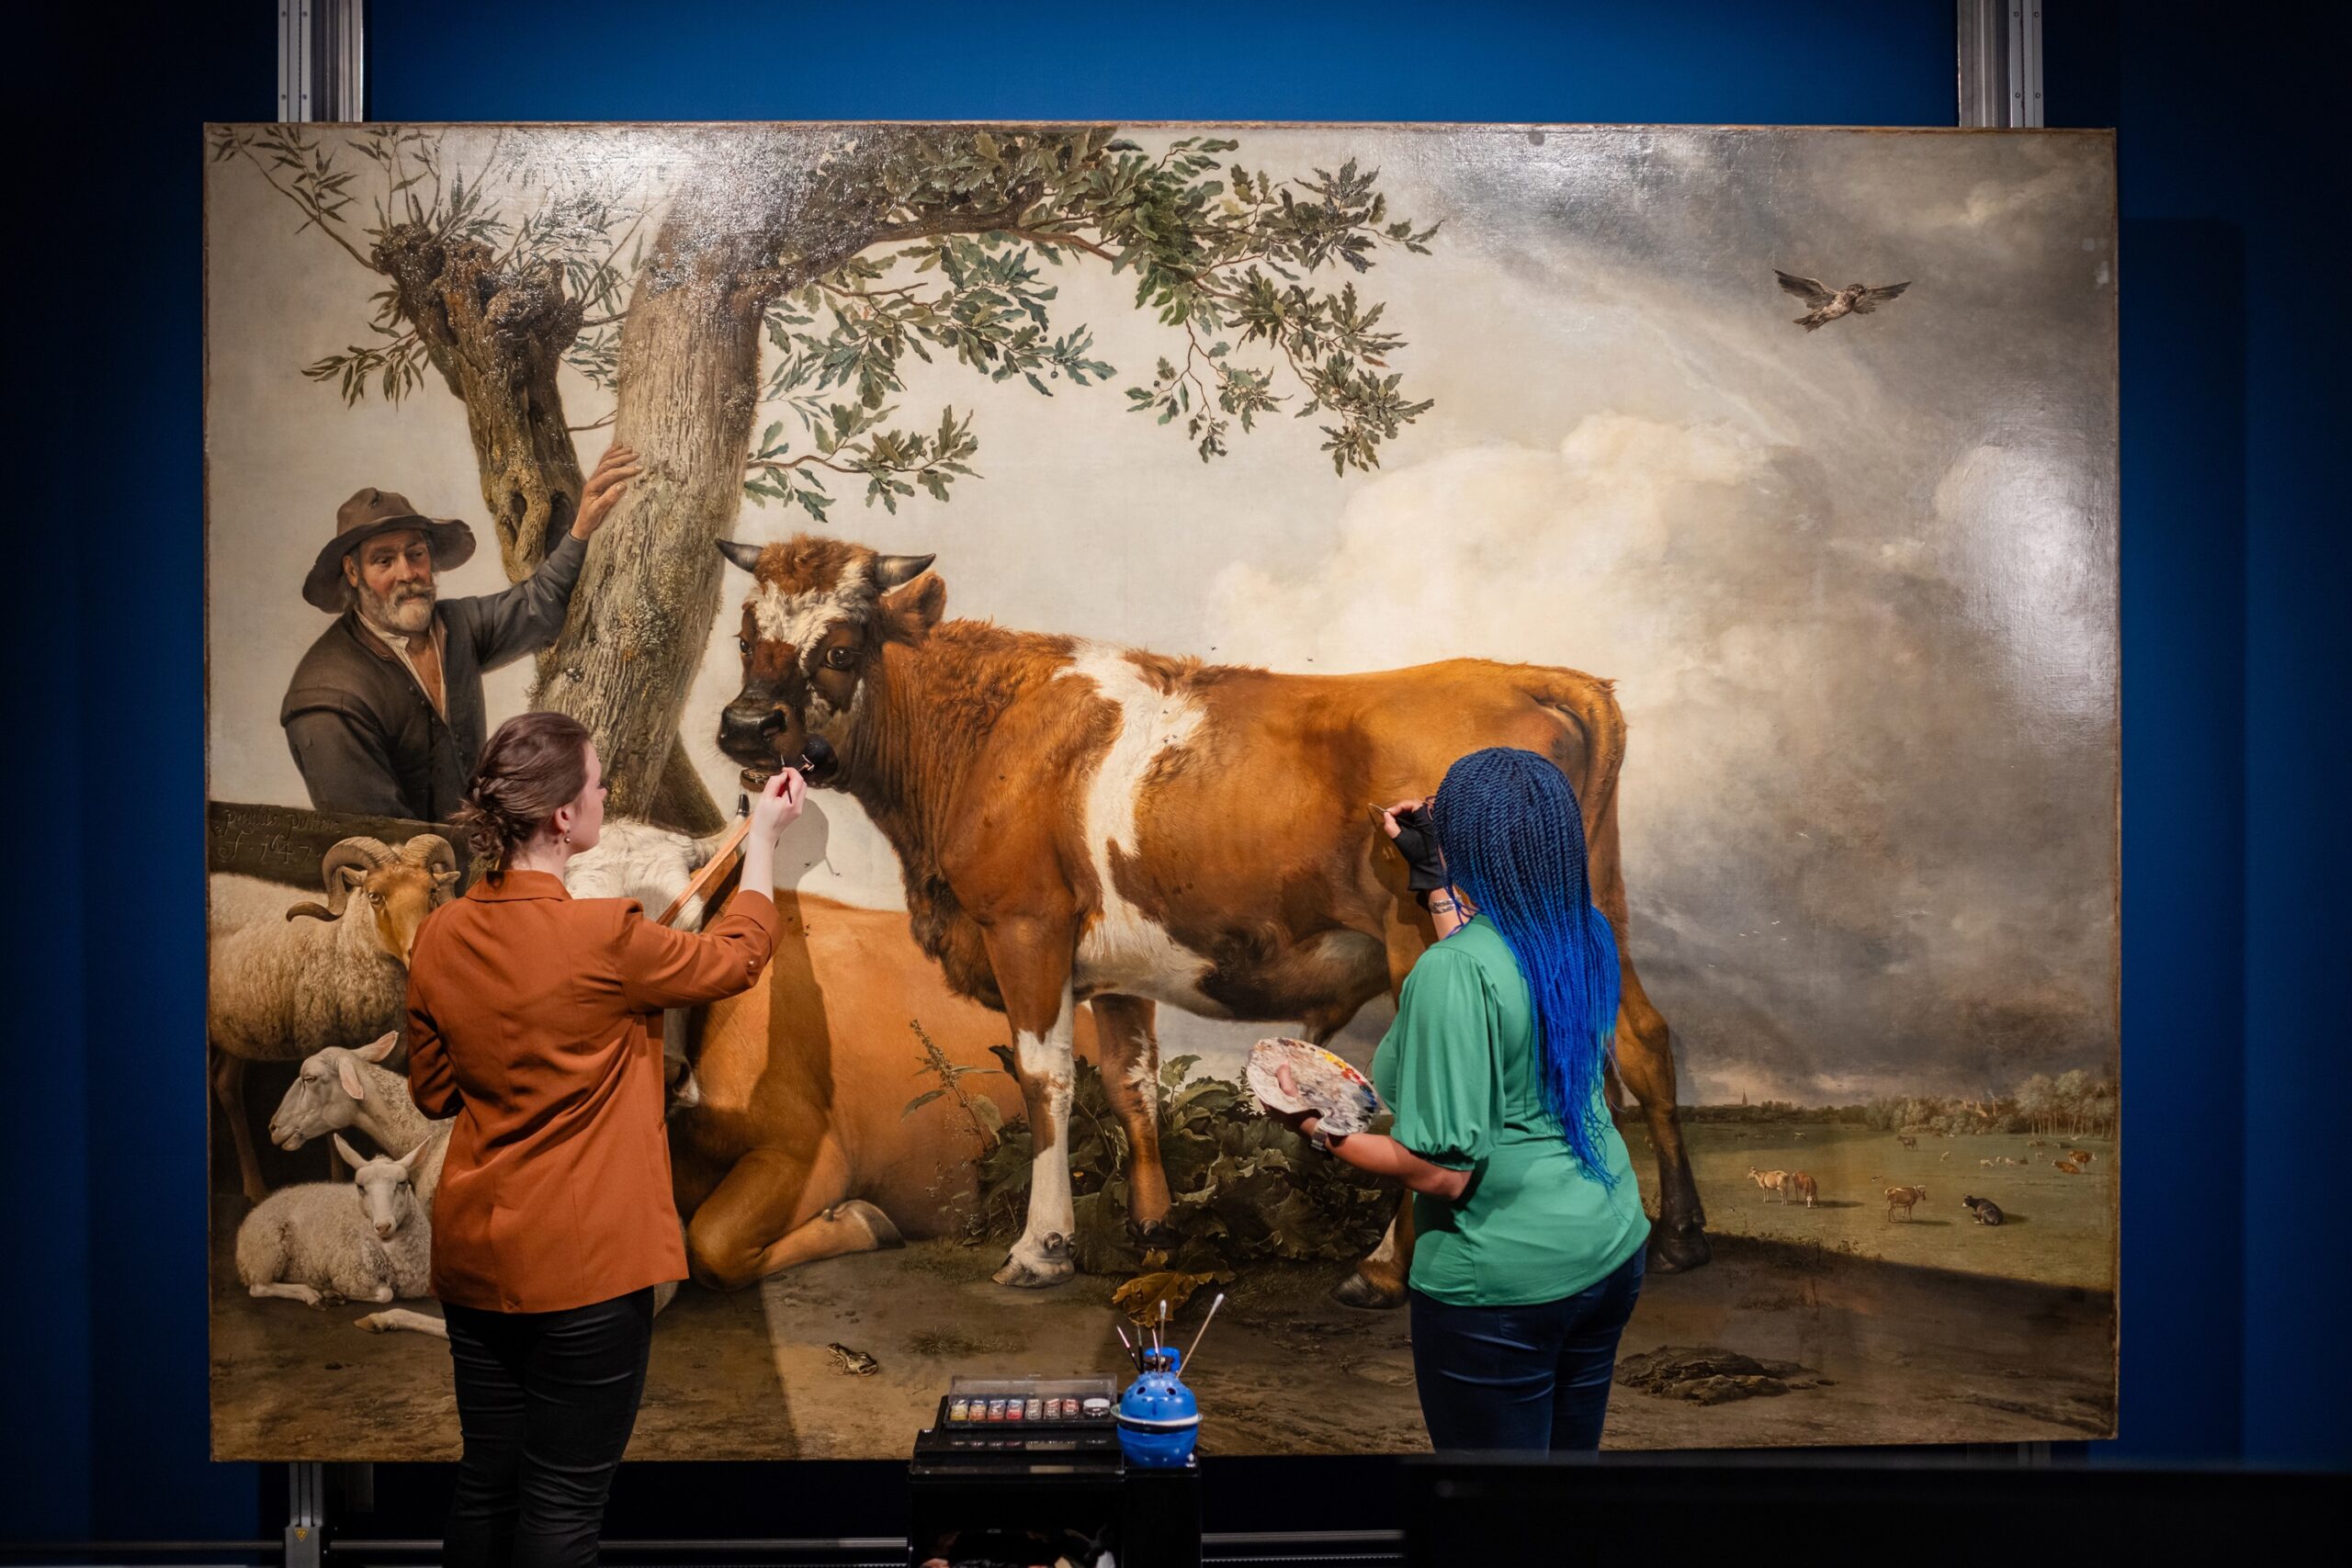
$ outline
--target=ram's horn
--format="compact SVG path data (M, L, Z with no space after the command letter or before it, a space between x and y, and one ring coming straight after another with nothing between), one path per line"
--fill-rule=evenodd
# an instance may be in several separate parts
M399 852L400 858L411 864L422 866L435 874L435 883L433 902L436 905L447 900L459 877L460 868L455 850L448 840L437 833L420 833L404 841Z
M342 917L351 888L341 874L345 868L370 870L391 862L396 857L390 848L374 837L357 836L336 841L322 857L321 874L331 918Z

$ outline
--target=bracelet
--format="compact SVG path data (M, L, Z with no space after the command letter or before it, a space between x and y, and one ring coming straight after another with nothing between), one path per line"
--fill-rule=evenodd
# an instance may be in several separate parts
M1433 914L1441 913L1458 912L1459 907L1458 903L1450 897L1442 899L1431 897L1424 907Z

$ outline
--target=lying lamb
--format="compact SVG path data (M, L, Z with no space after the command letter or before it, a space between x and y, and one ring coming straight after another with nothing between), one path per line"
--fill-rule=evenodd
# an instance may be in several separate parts
M353 1183L303 1183L283 1189L263 1201L239 1227L235 1247L238 1275L254 1297L283 1297L318 1307L326 1296L381 1303L429 1293L430 1225L413 1184L413 1176L427 1146L422 1144L401 1157L362 1158L338 1134L334 1140L342 1157L356 1168Z

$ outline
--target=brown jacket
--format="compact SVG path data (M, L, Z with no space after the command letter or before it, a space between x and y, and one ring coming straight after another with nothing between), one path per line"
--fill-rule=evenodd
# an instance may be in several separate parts
M705 932L674 931L646 918L635 899L572 899L554 874L518 870L476 886L424 920L413 943L407 998L411 1092L427 1116L456 1118L433 1211L432 1291L442 1301L487 1310L541 1313L588 1304L687 1275L684 1249L672 1195L659 1010L735 995L752 987L773 953L778 917L768 896L743 889Z

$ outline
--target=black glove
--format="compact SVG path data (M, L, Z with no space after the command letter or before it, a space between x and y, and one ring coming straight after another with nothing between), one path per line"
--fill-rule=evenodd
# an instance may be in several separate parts
M1417 807L1395 814L1399 830L1393 841L1408 866L1408 889L1419 896L1446 886L1449 879L1438 846L1432 819L1425 807Z

